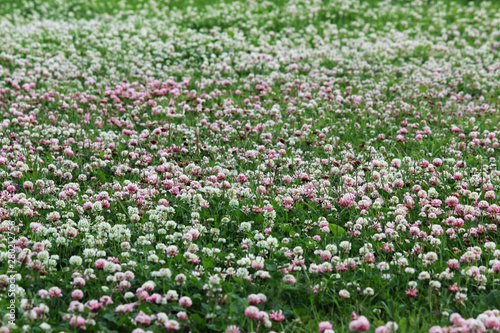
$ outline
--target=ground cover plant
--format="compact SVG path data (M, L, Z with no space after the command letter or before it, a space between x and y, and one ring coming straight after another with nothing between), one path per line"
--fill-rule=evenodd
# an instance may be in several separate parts
M0 332L326 332L496 332L500 330L500 174L499 170L500 12L499 2L434 1L290 0L256 1L156 1L0 0L0 180Z

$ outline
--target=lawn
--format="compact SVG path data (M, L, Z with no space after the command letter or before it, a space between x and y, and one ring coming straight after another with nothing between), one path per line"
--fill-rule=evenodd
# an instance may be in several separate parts
M267 332L443 332L500 332L500 171L496 160L500 157L500 1L306 0L161 0L32 0L0 0L0 255L0 332L217 332L234 333Z

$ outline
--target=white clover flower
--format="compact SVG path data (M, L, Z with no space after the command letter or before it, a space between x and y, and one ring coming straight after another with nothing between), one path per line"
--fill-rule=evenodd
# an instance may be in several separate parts
M364 289L363 292L364 295L370 296L374 295L374 289L369 287L368 287Z
M155 254L151 254L150 256L149 254L147 261L148 259L148 262L158 263L159 259L159 257Z
M342 241L339 246L341 247L344 252L348 252L351 248L351 243L347 241Z
M69 260L69 262L70 264L75 266L79 266L81 265L83 261L81 257L77 256L72 256Z
M41 323L39 327L44 331L50 331L52 327L47 323L43 322L45 323Z
M131 292L127 292L124 294L124 298L126 299L130 299L135 297L135 294Z
M489 241L484 244L484 246L485 250L491 253L495 251L496 247L496 243Z
M429 282L429 284L431 288L439 290L441 287L441 283L438 281L433 280Z
M240 230L246 232L252 231L251 230L251 223L249 222L242 222L240 225Z
M111 262L106 262L103 268L105 272L112 273L114 273L116 269L115 264Z
M337 252L338 251L336 245L332 244L327 244L325 248L325 250L330 251L332 255L335 255Z
M49 260L50 256L48 251L42 251L37 254L37 258L43 262L45 262Z

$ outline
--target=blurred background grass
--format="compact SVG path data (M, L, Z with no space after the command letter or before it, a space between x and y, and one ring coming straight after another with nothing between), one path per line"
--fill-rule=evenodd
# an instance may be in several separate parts
M155 16L162 15L170 10L178 9L182 10L190 8L202 12L206 11L210 7L215 7L226 4L233 4L237 2L248 4L248 0L169 0L156 2L145 0L123 0L119 1L111 0L28 0L21 1L16 0L0 0L0 16L38 17L55 19L66 15L79 19L90 19L97 15L115 15L127 13L131 14L142 9ZM382 6L393 4L409 6L424 4L428 6L432 6L440 2L448 5L457 4L464 6L481 6L488 4L500 9L500 0L487 1L483 0L423 0L419 1L409 0L359 0L353 2L371 7ZM259 0L252 2L269 10L279 9L284 7L291 1L285 0ZM324 0L320 1L325 9L343 5L349 3L342 0Z

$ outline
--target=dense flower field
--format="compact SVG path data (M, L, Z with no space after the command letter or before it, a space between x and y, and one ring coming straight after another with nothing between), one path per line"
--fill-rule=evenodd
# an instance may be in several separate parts
M273 332L498 332L500 328L500 173L499 169L500 9L499 2L335 0L211 1L160 1L0 0L0 137L0 333L9 332Z

